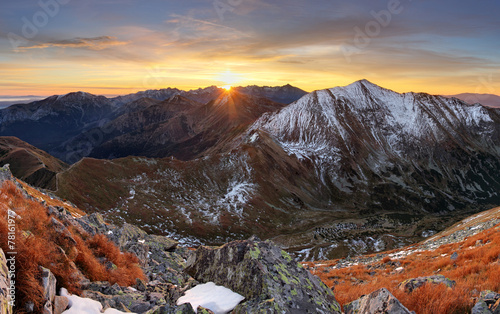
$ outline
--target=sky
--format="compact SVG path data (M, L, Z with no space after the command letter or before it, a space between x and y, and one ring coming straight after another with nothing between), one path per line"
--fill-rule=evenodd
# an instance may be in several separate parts
M361 79L367 79L378 85L400 92L414 91L448 95L466 92L500 94L500 0L467 1L441 0L210 0L18 0L0 2L0 96L37 95L45 96L81 90L101 95L121 95L149 89L172 87L191 89L215 85L264 85L273 86L290 84L308 91L346 85Z

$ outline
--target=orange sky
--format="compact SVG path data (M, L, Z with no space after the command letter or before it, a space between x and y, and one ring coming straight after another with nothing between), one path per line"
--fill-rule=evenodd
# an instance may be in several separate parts
M88 1L72 1L58 7L42 24L32 19L46 11L37 2L13 1L3 3L0 13L0 95L36 95L45 96L81 90L96 94L119 95L150 89L173 87L188 89L217 85L293 85L308 91L346 85L363 78L399 92L426 92L434 94L483 93L500 94L500 42L498 38L499 20L496 14L500 6L497 2L466 3L447 0L436 2L399 1L399 6L389 9L387 1L359 1L319 0L313 3L305 0L245 0L233 2L234 6L223 11L214 7L211 2L162 0L135 1L129 0Z

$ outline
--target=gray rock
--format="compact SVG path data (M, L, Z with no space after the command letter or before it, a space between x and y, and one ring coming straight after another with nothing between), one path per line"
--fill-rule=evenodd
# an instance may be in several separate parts
M493 314L493 312L489 309L487 303L481 300L479 300L474 306L471 311L471 314Z
M56 294L56 278L49 269L40 266L41 272L42 272L41 277L41 284L43 289L45 306L44 304L44 314L53 314L53 309L52 305L54 301Z
M452 261L454 261L458 259L458 254L459 253L455 252L450 256L452 257L450 257Z
M2 249L0 247L0 313L5 314L11 314L13 311L13 307L9 303L10 300L9 293L10 282L9 277L7 262L6 258ZM0 168L0 175L1 177L2 168Z
M387 289L383 288L364 296L348 304L344 305L344 310L345 314L366 313L374 313L397 314L403 314L407 313L410 314L411 312L405 307L404 307Z
M142 313L147 311L151 309L151 305L149 302L143 301L136 301L138 302L133 302L128 308L133 312L138 313Z
M0 183L4 182L5 181L13 181L13 176L10 170L9 165L10 164L6 164L2 167L0 167Z
M500 314L500 294L489 290L481 291L478 301L473 308L471 313L476 314Z
M456 284L456 282L447 278L442 275L437 275L433 276L421 277L409 279L404 281L398 285L399 289L408 293L409 293L427 283L438 284L443 284L452 289Z
M51 224L54 229L59 236L68 241L70 246L76 246L76 241L72 236L70 232L66 227L66 226L53 217L51 219Z
M235 241L218 248L199 247L188 260L186 272L200 282L213 282L218 285L224 286L244 296L246 301L237 306L233 311L234 314L259 312L266 313L340 313L340 307L336 300L332 291L317 278L295 261L285 252L271 242L256 242L249 240L245 241Z

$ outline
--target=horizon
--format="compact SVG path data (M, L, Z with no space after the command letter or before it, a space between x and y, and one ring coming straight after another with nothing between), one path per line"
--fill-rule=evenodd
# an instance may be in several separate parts
M500 3L489 1L478 3L459 3L449 0L434 3L406 0L371 1L361 0L353 2L320 0L313 5L304 0L283 1L245 0L184 1L156 0L141 2L130 0L89 1L43 0L36 2L23 0L5 3L0 15L3 24L0 33L0 95L36 95L45 96L83 90L96 95L123 95L150 89L159 89L165 86L188 90L203 86L249 85L280 86L288 83L309 92L344 85L363 78L398 92L421 91L432 94L451 95L463 93L500 94L500 85L496 76L500 73L499 43L496 32L500 24L496 16Z
M200 89L206 89L212 87L216 87L222 89L226 89L227 86L208 85L210 86L193 87L195 88L184 89L172 86L166 86L153 89L136 90L126 94L104 94L88 92L88 91L80 89L69 91L69 92L40 95L29 94L25 95L21 94L17 95L0 95L0 102L15 100L21 98L30 99L39 98L44 99L53 96L58 96L72 93L83 92L98 96L103 96L107 98L113 98L141 92L150 91L169 89L178 89L182 91L192 91ZM321 89L309 90L304 89L289 83L281 85L258 85L254 84L250 85L240 85L228 86L232 89L237 88L242 88L254 86L259 87L269 87L273 88L278 87L283 87L287 85L300 89L308 93L321 90L330 89L347 86L367 79L359 79L348 84L333 86ZM448 97L467 94L473 94L479 96L495 96L500 97L500 94L486 93L461 92L454 95L442 93L433 94L426 91L413 90L409 91L397 91L369 80L366 80L382 88L392 90L398 93L426 93L432 95L436 95Z

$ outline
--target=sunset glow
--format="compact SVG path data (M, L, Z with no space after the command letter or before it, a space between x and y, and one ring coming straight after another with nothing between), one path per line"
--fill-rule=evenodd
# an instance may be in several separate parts
M364 78L399 92L420 91L438 94L451 94L467 92L500 94L500 43L497 32L500 26L496 13L500 8L500 3L492 1L476 2L459 2L448 0L436 2L400 1L398 6L389 10L387 1L318 1L313 5L306 0L279 1L245 0L222 12L215 9L211 1L189 1L155 0L139 2L122 0L104 1L66 1L48 15L37 1L8 1L2 4L0 42L0 95L49 95L81 90L96 94L115 95L169 87L188 89L210 86L282 85L290 84L309 91L343 85ZM44 15L48 18L42 23L32 19Z

